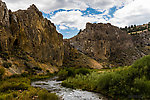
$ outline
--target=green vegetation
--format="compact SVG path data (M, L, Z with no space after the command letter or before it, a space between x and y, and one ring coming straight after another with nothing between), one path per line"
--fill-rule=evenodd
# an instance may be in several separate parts
M150 30L150 23L142 25L137 26L135 25L128 26L130 27L125 26L125 28L120 28L123 30L127 31L129 33L137 33L139 31L143 31L147 29L149 32Z
M0 68L0 80L1 80L5 72L5 69L4 68Z
M91 91L98 92L104 94L113 98L128 99L132 99L130 98L137 99L146 99L150 98L150 72L150 56L146 56L141 59L136 61L133 65L124 67L124 68L122 67L115 69L107 71L101 72L96 72L94 71L89 74L84 75L82 74L76 74L74 78L70 77L64 81L63 81L62 85L71 88L77 88L86 90Z
M48 91L46 90L41 90L38 92L39 100L58 100L58 97L53 93L48 93Z
M58 80L64 80L68 78L69 77L75 77L73 76L81 74L85 75L89 73L90 73L90 69L85 68L81 68L77 69L72 67L68 68L65 68L59 71L57 75L58 75L59 79L58 77Z
M58 100L58 98L55 93L50 93L46 90L45 89L35 88L30 85L31 83L31 81L35 80L39 80L49 78L52 76L45 75L37 76L39 75L33 76L34 75L30 76L25 74L27 73L23 73L22 75L14 75L10 77L4 79L0 81L0 100L30 100L34 99L43 100ZM0 68L0 75L4 73L2 68L1 70Z

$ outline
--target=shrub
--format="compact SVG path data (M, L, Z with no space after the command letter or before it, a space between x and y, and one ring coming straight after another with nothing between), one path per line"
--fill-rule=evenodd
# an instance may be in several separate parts
M142 94L143 96L146 95L148 96L150 93L150 81L146 80L146 79L144 76L143 78L139 78L141 79L137 78L135 79L134 82L134 89L135 87L136 91L133 91L137 94Z
M75 68L71 67L69 68L65 68L66 71L68 71L68 76L75 76Z
M12 66L12 64L10 63L4 62L3 65L5 68L8 68Z
M58 78L59 76L58 80L65 80L68 76L68 71L64 70L62 70L58 72Z
M4 68L0 68L0 80L1 80L5 72L5 69Z
M147 56L146 56L134 62L134 64L132 66L136 68L143 68L143 66L148 66L150 69L150 55L149 55Z
M85 75L90 73L91 72L87 69L85 68L81 68L76 70L76 74L81 74Z
M57 98L56 94L47 92L46 90L42 90L38 92L38 94L39 100L58 100L58 96Z
M3 84L0 88L1 93L2 92L6 92L10 90L27 90L28 88L27 84L23 83L12 83L14 84L10 83L7 83Z
M109 87L110 83L110 81L112 78L110 73L104 73L103 75L102 73L98 80L98 89L101 90L105 89L106 91Z
M143 75L147 77L149 80L150 78L150 72L149 74L150 70L150 55L149 55L147 56L146 56L136 61L132 66L132 67L137 69L139 71L137 72L139 75L139 77L143 76Z

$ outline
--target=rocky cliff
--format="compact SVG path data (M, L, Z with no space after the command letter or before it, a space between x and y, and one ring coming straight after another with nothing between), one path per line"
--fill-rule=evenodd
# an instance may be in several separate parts
M70 39L69 40L70 44L76 48L81 52L87 55L100 62L105 62L116 65L129 65L133 63L133 61L134 61L142 56L141 50L140 52L134 45L134 44L130 35L129 36L126 32L121 30L117 27L113 26L110 24L104 24L100 23L96 24L87 23L86 26L86 30L85 28L82 32L81 30L78 35Z
M5 3L0 0L0 58L1 56L0 66L4 66L3 65L4 62L8 62L15 66L15 65L12 60L20 59L18 62L23 64L26 66L28 66L24 63L30 63L28 62L33 61L32 63L33 64L27 64L30 65L37 66L38 64L33 63L34 62L46 64L50 66L61 66L63 62L64 49L63 48L63 36L56 31L56 28L53 23L52 23L48 20L44 18L43 18L42 14L35 5L31 5L27 10L19 10L15 12L11 12L11 10L8 11L8 10ZM22 59L19 58L23 58L23 60L27 60L28 58L29 61L22 61L20 60ZM7 56L12 56L10 57L5 57Z
M80 67L89 68L99 69L103 68L103 66L95 60L79 51L71 45L69 41L68 40L64 40L64 59L62 68L63 67L69 67L82 68Z
M135 34L131 34L132 40L133 41L135 46L142 52L146 55L149 55L150 53L150 32L148 31L146 32L142 32L138 34L139 33Z

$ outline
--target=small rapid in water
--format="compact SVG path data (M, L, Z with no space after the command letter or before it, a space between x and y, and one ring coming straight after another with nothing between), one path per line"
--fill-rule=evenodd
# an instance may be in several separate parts
M47 90L53 92L51 93L55 93L59 96L64 100L108 100L100 94L86 91L73 89L69 88L68 88L61 86L62 81L56 81L56 77L53 78L48 80L43 81L39 81L33 82L30 84L35 87L39 87L47 89Z

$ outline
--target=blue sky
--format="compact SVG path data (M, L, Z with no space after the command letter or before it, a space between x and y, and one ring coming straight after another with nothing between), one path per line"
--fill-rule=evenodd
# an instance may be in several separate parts
M111 24L116 26L121 27L127 26L135 24L139 25L140 24L144 24L150 22L150 8L149 3L150 5L150 0L1 0L7 3L8 8L14 11L21 9L27 9L31 4L35 4L39 9L39 10L43 12L43 16L48 19L56 25L58 32L62 33L64 37L64 38L68 38L72 37L78 33L81 28L81 30L85 29L86 24L87 22L96 23L111 23Z
M118 10L122 8L123 7L118 8L115 6L111 8L107 11L109 13L105 14L106 10L105 9L100 11L93 8L89 7L84 10L76 9L64 10L66 9L60 9L53 11L49 12L51 13L46 13L42 12L44 17L49 19L52 20L53 20L53 17L57 14L61 12L63 13L64 12L67 14L69 14L69 12L79 12L83 13L80 15L84 17L85 16L90 18L90 17L95 15L100 16L102 16L100 17L107 21L111 18L115 17L114 16L113 14ZM62 26L61 23L57 23L59 24L55 24L57 29L58 31L59 32L63 34L64 38L70 38L76 35L80 30L80 28L74 27L68 27L70 26L63 24ZM94 23L100 22L96 19L97 20L93 21L91 22ZM53 22L55 23L55 21Z

